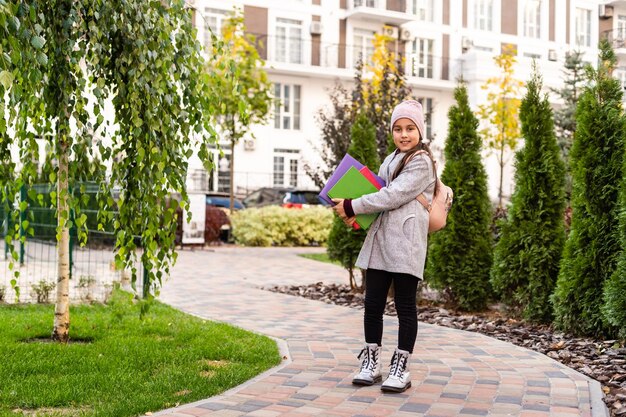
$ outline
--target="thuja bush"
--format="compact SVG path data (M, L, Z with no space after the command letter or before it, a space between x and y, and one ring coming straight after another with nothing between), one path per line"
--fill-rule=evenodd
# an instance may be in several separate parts
M536 70L527 85L527 92L521 104L520 118L524 146L516 153L515 187L507 220L501 223L501 237L494 251L494 260L491 272L491 279L494 289L499 293L504 304L530 321L549 322L552 316L552 307L549 299L555 285L559 269L559 262L565 239L563 212L565 205L565 171L554 131L553 115L548 98L541 94L542 81Z
M487 189L487 178L481 155L482 142L477 133L478 122L469 106L466 87L461 84L455 90L456 104L449 111L450 126L445 146L445 154L446 164L442 174L442 181L453 189L455 194L446 228L430 237L426 274L426 280L433 287L440 290L446 302L458 308L466 310L479 310L485 308L490 291L489 280L489 271L491 264L491 234L490 230L491 210Z
M579 100L576 112L577 124L571 155L571 165L573 176L572 206L573 210L571 230L566 242L554 297L555 323L558 328L574 333L606 337L615 331L606 320L602 313L603 299L603 288L616 269L621 250L618 215L621 209L618 198L622 175L626 126L622 108L622 88L620 82L610 75L616 64L616 56L605 39L600 45L601 49L598 70L589 70L590 79Z
M267 206L260 208L251 208L234 212L231 217L232 233L236 243L248 246L295 246L322 245L326 244L332 223L333 215L330 209L323 207L314 207L298 209L275 206Z
M355 264L364 241L367 234L366 230L360 229L356 230L351 227L346 226L338 216L333 220L328 242L328 255L331 260L339 261L344 268L348 271L351 289L356 289L359 287L355 277ZM365 113L361 111L351 129L351 142L348 153L375 172L379 170L380 162L378 157L376 137L376 126L370 121ZM360 286L363 288L364 279Z

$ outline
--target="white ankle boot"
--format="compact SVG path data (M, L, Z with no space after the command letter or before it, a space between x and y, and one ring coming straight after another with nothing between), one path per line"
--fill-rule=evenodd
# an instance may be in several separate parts
M369 386L382 380L382 374L381 370L382 366L380 359L381 347L374 343L367 343L358 356L361 361L360 371L353 377L352 384L359 385Z
M394 353L391 361L389 375L382 385L380 390L388 392L404 392L407 388L411 387L410 372L408 371L410 358L410 353L407 351L396 349Z

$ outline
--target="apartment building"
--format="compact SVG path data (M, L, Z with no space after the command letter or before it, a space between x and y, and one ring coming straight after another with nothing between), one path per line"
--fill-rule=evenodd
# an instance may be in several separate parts
M626 1L607 1L599 6L599 24L600 36L609 39L616 53L618 60L618 66L615 72L614 76L622 81L622 85L626 86Z
M235 148L235 193L242 196L261 186L314 187L303 168L304 163L319 164L316 148L320 142L320 130L315 117L318 110L329 104L328 91L337 80L347 87L351 87L355 64L360 57L367 61L373 52L372 41L376 33L383 31L394 38L393 49L405 58L408 81L414 95L431 115L427 128L427 135L436 153L441 153L448 127L447 112L454 103L453 90L460 75L466 81L472 107L484 101L486 93L481 87L489 77L498 75L492 58L510 44L517 50L516 77L525 81L530 76L532 60L536 61L543 75L546 89L562 85L562 66L566 52L576 49L583 51L585 60L595 63L599 36L603 32L622 47L617 51L626 58L626 1L574 0L194 0L191 4L195 11L194 21L200 42L206 44L210 41L209 30L218 31L234 6L243 9L247 30L257 36L259 51L280 102L273 110L269 123L254 127L255 139L245 138ZM192 161L189 186L198 190L228 190L229 146L226 142L221 145L225 153L214 173L205 173L197 161ZM499 170L495 157L485 153L492 198L496 199ZM511 194L512 161L505 174L506 194ZM626 81L626 65L620 74Z

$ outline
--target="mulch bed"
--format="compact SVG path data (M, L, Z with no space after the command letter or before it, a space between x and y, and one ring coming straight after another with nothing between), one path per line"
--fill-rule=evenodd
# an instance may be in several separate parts
M600 382L605 395L605 401L612 416L626 416L626 348L623 343L615 340L601 340L574 337L554 330L548 326L533 325L507 317L496 310L475 314L461 313L443 308L433 301L423 297L420 301L418 316L419 321L479 333L542 353ZM298 296L333 304L340 305L363 309L363 294L351 292L349 285L326 284L319 282L305 286L277 286L265 288L266 290ZM396 316L392 300L388 300L386 314Z

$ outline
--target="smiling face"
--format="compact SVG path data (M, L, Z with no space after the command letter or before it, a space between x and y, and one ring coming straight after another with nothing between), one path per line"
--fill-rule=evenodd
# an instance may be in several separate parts
M407 118L400 118L395 123L393 127L393 139L396 146L401 152L405 152L416 146L420 140L419 130L413 121Z

